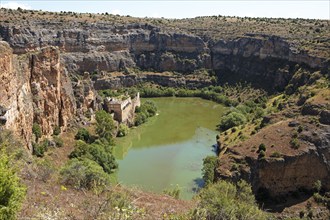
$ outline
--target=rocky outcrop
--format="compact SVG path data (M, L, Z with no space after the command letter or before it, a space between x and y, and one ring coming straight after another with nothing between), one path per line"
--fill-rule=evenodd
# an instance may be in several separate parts
M330 178L329 179L330 165L329 163L330 155L329 149L323 149L323 151L312 150L306 153L292 157L285 157L277 159L273 159L258 161L256 160L250 161L250 180L254 190L257 195L267 192L268 195L272 197L276 197L300 190L308 190L312 191L314 183L318 180L322 182L326 190L329 190Z
M275 198L287 195L297 191L312 191L315 182L319 180L322 182L322 186L324 190L330 190L330 126L326 125L321 125L317 128L311 125L301 124L301 120L300 122L293 120L288 123L280 122L266 127L254 136L237 146L228 148L226 153L220 159L221 164L216 173L217 179L229 179L233 181L237 181L242 178L251 183L253 191L259 199ZM305 128L299 135L297 139L299 146L297 149L292 148L288 142L292 141L291 133L300 125ZM266 147L265 158L259 158L257 150L256 143L264 143ZM230 165L234 165L240 168L234 169Z
M34 106L34 122L38 123L42 127L43 134L48 135L52 134L55 127L58 126L65 130L69 123L69 122L76 113L76 106L75 99L73 95L72 84L67 72L61 67L60 60L60 51L55 47L45 47L30 55L30 65L31 75L30 82Z
M195 78L191 78L183 76L164 75L158 74L140 74L138 75L125 75L109 77L101 77L96 80L94 85L95 89L99 90L108 89L119 89L125 87L130 87L145 82L149 82L157 84L162 86L173 87L199 88L209 86L213 84L209 78L203 79Z
M38 21L31 20L29 28L2 23L0 27L0 36L9 43L17 54L47 45L58 46L63 54L61 61L70 73L78 73L99 71L107 71L107 72L124 70L131 67L137 67L143 70L152 70L157 72L170 71L189 73L201 68L212 69L216 71L221 81L226 82L248 81L271 90L281 90L285 88L294 73L296 64L313 69L327 68L329 64L326 57L309 56L305 51L299 51L284 39L276 36L246 34L233 40L208 41L192 34L167 31L157 27L146 24L128 24L119 26L108 23L79 23L75 22L65 23Z
M12 50L6 42L0 41L0 79L1 77L0 86L0 105L4 108L2 113L4 121L4 127L13 131L17 136L21 137L31 150L32 132L32 127L34 114L33 113L32 96L30 84L31 74L29 67L29 59L26 57L20 57L20 59L14 55Z
M97 93L94 88L94 84L90 78L89 73L85 72L83 78L75 78L74 81L71 86L72 86L73 91L77 107L77 116L81 118L83 117L81 116L87 116L90 120L90 116L93 115L94 111L99 109L101 108L100 104L101 102L99 98Z
M70 78L66 74L62 74L61 69L59 51L56 47L49 47L43 48L34 52L18 56L13 54L12 50L6 42L0 42L0 56L1 92L0 103L6 110L4 116L6 120L5 127L13 131L18 136L22 138L30 150L32 150L30 145L33 139L32 134L32 127L33 123L38 123L41 127L43 135L52 135L54 127L58 126L64 129L68 126L69 121L75 113L76 109L74 99L72 95Z

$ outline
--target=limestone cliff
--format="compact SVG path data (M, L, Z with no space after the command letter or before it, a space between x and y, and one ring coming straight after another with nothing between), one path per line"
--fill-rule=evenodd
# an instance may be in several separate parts
M177 33L173 31L147 24L132 24L116 25L109 22L83 23L72 22L68 23L47 22L43 20L31 20L29 28L17 25L12 25L4 23L0 24L0 36L14 49L14 53L20 54L33 49L49 45L58 46L61 51L61 61L70 73L98 72L105 71L109 72L123 70L134 67L144 70L165 71L174 71L184 73L190 73L197 69L205 68L215 70L221 82L234 81L248 81L271 90L282 90L289 82L295 70L297 64L307 68L326 69L329 65L327 57L310 55L305 51L299 50L290 42L286 39L278 36L261 34L248 34L232 39L212 41L197 35L189 33Z
M12 50L6 42L0 42L0 75L1 79L0 84L0 104L4 110L3 115L6 122L4 126L6 128L14 131L16 135L21 136L31 151L30 144L32 140L32 127L34 114L33 111L33 106L31 88L30 84L31 74L29 67L29 60L26 56L18 57L12 53Z
M15 132L20 138L21 136L31 151L31 143L33 139L32 134L32 127L33 123L38 123L41 127L43 135L52 135L54 127L59 126L63 131L68 125L69 121L74 115L76 110L75 103L71 90L71 82L67 75L61 73L59 50L54 47L50 47L42 48L31 53L20 55L14 55L12 50L6 42L0 42L1 51L0 56L1 93L0 102L2 106L6 111L4 115L6 120L5 127Z
M217 171L217 178L221 178L230 179L236 181L241 178L250 182L255 193L263 199L267 196L274 197L284 196L297 191L312 191L315 181L321 180L324 190L330 190L330 146L330 126L326 125L320 125L317 129L313 125L303 124L305 130L298 135L299 149L293 149L290 145L291 136L295 130L288 125L288 121L280 121L280 122L270 125L262 129L251 138L229 148L226 153L220 159L221 164ZM258 158L258 152L256 152L256 148L261 142L267 146L265 158L262 159Z

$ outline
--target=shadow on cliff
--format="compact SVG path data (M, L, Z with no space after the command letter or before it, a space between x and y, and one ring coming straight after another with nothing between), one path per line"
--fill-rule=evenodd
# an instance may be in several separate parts
M312 195L311 193L307 192L295 192L289 195L276 198L269 198L265 200L257 200L261 207L262 206L264 210L266 210L270 212L279 213L283 212L284 209L304 202L309 199Z

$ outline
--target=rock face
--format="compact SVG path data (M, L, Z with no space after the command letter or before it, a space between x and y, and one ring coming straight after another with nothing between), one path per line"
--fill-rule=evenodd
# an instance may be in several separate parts
M30 144L32 140L32 127L34 114L33 113L33 106L31 88L30 84L31 74L29 70L29 59L25 57L17 60L17 56L13 55L12 50L6 42L0 42L0 75L1 79L0 94L1 92L0 101L1 105L4 109L3 114L5 121L4 127L11 130L25 141L30 146L27 146L31 149Z
M129 87L137 85L144 82L151 82L162 86L171 87L199 88L208 86L212 85L211 79L189 79L188 77L180 76L171 76L156 74L146 74L144 75L124 75L120 76L108 77L99 78L95 81L94 88L98 90L109 89L119 89L125 87Z
M289 144L286 135L291 138L291 129L295 130L294 126L298 126L296 121L284 122L282 121L264 128L258 133L238 146L230 149L220 160L223 164L217 170L217 179L229 179L236 181L242 178L251 183L253 190L259 199L264 199L268 197L281 197L297 191L305 190L312 191L315 182L319 180L322 182L322 187L326 190L330 190L330 126L326 125L321 125L317 128L311 126L299 134L299 149L292 149ZM261 140L267 147L265 159L258 159L258 153L253 150L253 143L261 143ZM241 164L241 169L231 169L230 164ZM275 152L279 154L275 157L271 155ZM288 124L287 129L283 124ZM279 140L278 136L282 137Z
M22 56L13 55L12 50L6 42L0 42L0 55L1 93L0 102L3 107L7 109L4 115L6 119L5 127L14 131L18 136L23 138L29 149L32 150L30 145L32 141L32 127L33 123L38 123L41 127L43 135L52 135L54 127L58 126L64 129L68 126L69 121L75 113L76 109L74 99L70 88L72 88L70 80L66 74L62 74L60 63L59 50L54 47L49 47L43 48L32 53L21 55Z
M157 27L146 24L128 24L120 26L109 23L61 23L31 20L29 28L2 23L0 27L0 37L7 41L17 54L24 53L29 50L48 45L57 46L61 49L62 56L61 61L70 73L78 73L100 71L117 71L133 67L137 67L143 70L166 71L172 71L188 73L200 68L212 69L216 71L221 81L248 81L263 86L268 89L284 89L293 75L295 65L299 64L309 68L326 69L329 65L326 58L310 56L302 51L298 51L282 38L274 36L260 35L254 35L250 34L233 40L212 42L195 35L165 31Z
M251 163L251 182L256 193L258 194L266 192L272 197L276 197L303 189L306 190L313 190L313 184L320 179L326 190L329 190L330 179L328 175L330 171L330 162L329 164L330 154L329 149L325 148L319 151L313 150L295 157L285 157L280 159L265 161L255 161Z

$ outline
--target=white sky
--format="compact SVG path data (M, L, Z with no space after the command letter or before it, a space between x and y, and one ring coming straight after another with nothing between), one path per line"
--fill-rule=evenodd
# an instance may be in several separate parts
M20 7L26 9L30 9L52 11L71 11L78 12L101 13L106 12L114 14L127 15L138 17L154 17L177 18L187 18L199 16L214 15L261 17L303 18L330 19L330 0L312 0L298 1L300 0L288 1L283 0L273 1L269 0L263 1L260 0L254 1L247 0L243 1L234 0L228 1L223 0L203 1L191 1L187 0L183 1L167 1L163 0L155 1L150 0L144 1L133 0L129 1L127 0L117 1L105 0L101 1L97 0L91 1L75 1L55 0L51 1L47 0L27 0L23 1L7 0L0 0L1 7L12 8Z

